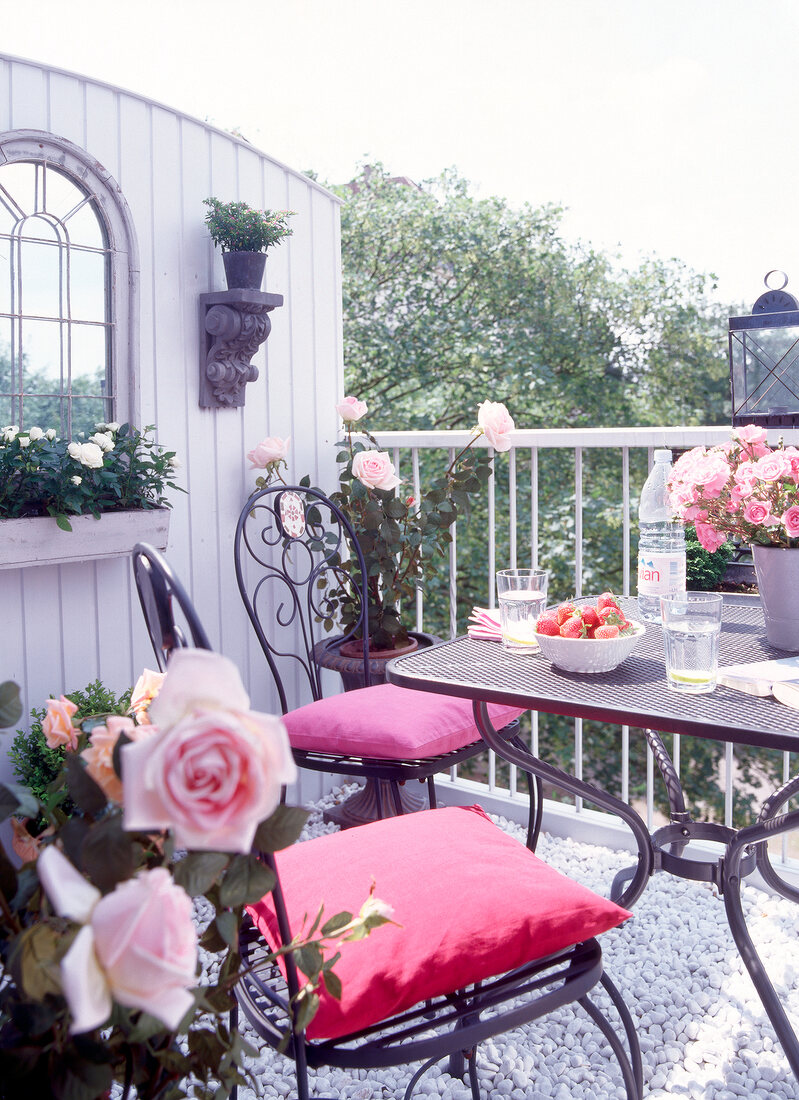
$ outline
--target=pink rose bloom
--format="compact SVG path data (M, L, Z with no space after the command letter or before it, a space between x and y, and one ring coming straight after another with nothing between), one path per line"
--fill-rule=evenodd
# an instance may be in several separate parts
M733 428L732 434L733 439L745 444L751 444L764 443L766 440L766 429L752 424Z
M192 901L183 889L174 883L165 867L139 873L137 877L121 883L109 894L103 897L52 844L42 852L37 863L38 876L57 914L84 925L61 962L62 987L72 1016L71 1031L78 1034L99 1027L109 1018L113 1002L152 1014L173 1031L195 1002L188 990L196 985L197 935L192 916Z
M494 450L501 452L508 451L512 445L508 433L515 429L515 423L504 404L486 400L478 408L478 425Z
M271 464L285 460L290 444L290 436L284 440L279 437L267 437L248 453L247 457L251 464L251 468L265 469Z
M279 717L249 711L249 700L236 667L226 658L206 650L180 649L173 653L162 688L150 708L150 716L160 732L154 736L122 748L125 829L149 831L172 827L177 845L192 849L249 852L258 824L272 813L279 802L282 786L294 782L297 774L285 728Z
M375 450L365 450L357 453L354 457L352 464L352 473L366 488L387 491L391 491L400 485L401 480L397 475L393 464L386 453Z
M87 765L86 770L93 780L101 787L107 798L119 804L123 802L123 790L121 782L113 766L113 754L119 736L122 732L131 740L138 740L154 735L158 731L150 724L138 725L130 717L108 716L105 725L94 726L89 735L90 744L80 755Z
M138 722L142 724L149 723L148 709L151 703L158 693L165 677L165 674L145 668L136 683L131 694L130 713L134 714Z
M780 518L783 525L789 538L795 538L799 537L799 505L793 505L786 510Z
M725 535L717 531L711 525L701 522L696 522L695 527L697 537L702 546L708 551L712 553L719 549L727 540Z
M73 750L77 748L78 737L80 732L72 723L72 718L78 710L77 706L63 695L58 699L51 698L45 701L46 715L42 723L42 728L47 746L52 749L63 745Z
M758 477L765 481L774 482L793 475L791 460L780 451L774 451L758 459L754 464L754 469Z
M698 505L692 505L682 510L681 517L684 522L694 522L697 520L707 520L708 510Z
M732 501L738 503L749 498L754 491L755 485L751 480L736 480L730 489L730 496Z
M343 401L335 406L337 412L345 423L351 423L359 420L368 412L368 407L366 403L352 396L346 396Z
M693 478L703 495L712 499L717 498L729 479L732 472L730 465L726 462L722 455L707 453L695 462L693 469Z
M745 506L743 514L745 520L756 525L773 526L780 521L771 515L771 504L757 499L750 499Z
M795 482L799 485L799 450L793 446L789 446L784 449L784 454L791 464L792 475Z

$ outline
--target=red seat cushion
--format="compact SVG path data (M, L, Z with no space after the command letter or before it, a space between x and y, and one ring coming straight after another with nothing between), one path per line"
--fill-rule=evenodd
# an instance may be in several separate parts
M495 826L478 806L429 810L379 821L301 843L279 853L277 861L292 932L300 932L305 915L314 916L323 902L326 919L343 910L358 913L375 879L375 897L391 905L400 928L390 924L376 928L365 940L341 944L341 958L334 968L344 987L341 1003L323 991L319 1009L308 1029L308 1038L331 1038L344 1035L385 1019L428 998L444 994L550 954L612 928L631 914L549 867L522 844ZM270 894L247 911L272 948L280 942Z
M308 751L322 751L392 759L417 759L440 755L464 747L480 738L474 722L471 701L438 694L418 691L389 684L383 684L338 694L290 711L283 718L293 748ZM500 704L489 704L489 713L496 728L500 729L522 714L524 709Z

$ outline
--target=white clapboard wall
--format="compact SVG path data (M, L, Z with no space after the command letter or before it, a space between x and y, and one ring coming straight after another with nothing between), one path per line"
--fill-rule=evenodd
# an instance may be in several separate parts
M277 710L267 668L240 602L233 569L232 546L236 519L257 475L246 468L245 452L267 435L291 436L290 476L312 475L314 483L331 489L335 477L334 442L338 426L334 405L343 392L339 212L337 199L319 185L231 135L145 98L77 75L0 55L0 135L37 129L69 140L92 156L115 179L130 210L138 246L141 292L137 322L138 368L134 383L141 425L156 424L158 441L176 451L183 465L178 479L189 495L175 494L167 555L192 596L214 646L238 663L256 709ZM0 680L13 678L21 687L26 715L49 695L80 688L96 678L119 692L132 684L143 667L154 667L128 560L0 570ZM221 260L205 229L203 199L210 195L263 208L295 210L293 235L269 253L263 290L284 295L285 305L271 314L273 331L254 359L261 377L248 385L244 409L205 410L198 406L199 294L225 289ZM295 797L303 801L319 795L328 779L304 772ZM0 776L11 774L4 752L0 753Z

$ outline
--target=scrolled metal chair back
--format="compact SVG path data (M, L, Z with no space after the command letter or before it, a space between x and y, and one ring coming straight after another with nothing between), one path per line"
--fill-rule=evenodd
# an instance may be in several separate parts
M211 645L192 603L182 585L161 553L149 544L140 543L135 546L133 553L133 565L134 577L147 629L160 670L164 671L174 649L192 647L211 650ZM179 609L183 623L176 617L176 604Z
M370 684L366 601L363 597L365 564L354 530L343 512L318 489L281 485L270 486L252 495L242 510L237 525L234 550L237 582L245 606L276 683L284 713L290 708L278 662L288 662L305 676L315 700L322 697L319 667L313 649L333 641L348 641L360 633L359 648L363 654L365 686ZM341 614L346 607L348 622L346 630L342 624Z

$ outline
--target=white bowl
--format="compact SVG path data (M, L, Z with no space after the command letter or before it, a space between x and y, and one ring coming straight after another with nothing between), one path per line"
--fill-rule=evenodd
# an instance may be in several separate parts
M586 638L574 639L551 635L535 634L543 655L559 668L569 671L594 674L610 671L623 662L632 652L645 632L645 625L630 620L634 633L609 639L592 639Z

